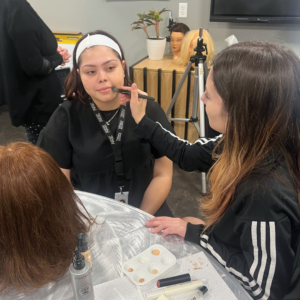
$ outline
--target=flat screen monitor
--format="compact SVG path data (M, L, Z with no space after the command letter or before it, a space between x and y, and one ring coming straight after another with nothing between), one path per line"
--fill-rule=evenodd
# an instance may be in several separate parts
M300 0L211 0L210 22L226 22L259 23L300 23Z

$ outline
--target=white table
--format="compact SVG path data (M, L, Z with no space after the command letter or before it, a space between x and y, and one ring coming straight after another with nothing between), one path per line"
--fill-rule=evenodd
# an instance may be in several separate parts
M153 234L144 225L152 216L140 210L133 207L107 198L92 194L77 191L76 192L88 211L93 216L98 216L98 225L94 226L88 239L91 247L93 263L93 284L97 285L104 282L118 278L122 275L122 263L154 244L161 244L173 253L177 259L203 251L200 246L185 241L177 235L171 235L164 238L158 234ZM0 296L0 300L60 300L58 299L69 300L74 299L70 277L68 271L61 279L56 282L51 283L31 294L26 295L11 291L6 295ZM244 289L240 285L213 257L206 253L207 256L229 287L239 300L245 300L252 299Z

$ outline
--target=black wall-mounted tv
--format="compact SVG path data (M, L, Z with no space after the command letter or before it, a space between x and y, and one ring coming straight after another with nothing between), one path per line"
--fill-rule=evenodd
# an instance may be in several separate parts
M300 23L300 0L211 0L210 21L213 22L227 22L250 23L275 23L279 24L290 23Z

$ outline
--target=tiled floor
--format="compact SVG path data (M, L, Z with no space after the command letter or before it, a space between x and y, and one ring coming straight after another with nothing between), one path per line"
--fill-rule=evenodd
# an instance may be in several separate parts
M171 191L167 199L167 202L171 209L175 217L184 217L186 216L201 217L199 210L199 205L198 200L201 196L201 173L197 172L186 172L181 170L178 166L174 164L174 168L173 183ZM16 127L12 126L10 120L8 112L7 106L2 106L0 109L0 146L14 141L27 141L25 134L25 129L22 127Z

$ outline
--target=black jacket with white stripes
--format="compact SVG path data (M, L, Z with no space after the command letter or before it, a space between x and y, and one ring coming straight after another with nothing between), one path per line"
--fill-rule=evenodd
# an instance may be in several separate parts
M290 173L282 157L266 167L264 174L257 172L251 175L237 187L233 202L221 220L212 228L203 233L204 226L188 224L185 240L198 243L219 261L240 283L254 299L269 299L276 300L282 299L288 293L293 296L284 299L300 299L300 293L294 291L300 287L297 281L300 277L299 245L300 227L300 214L298 206L298 200ZM135 133L147 139L160 151L186 171L198 170L206 173L213 164L212 151L223 135L211 139L201 138L193 144L179 138L145 116L134 130Z

